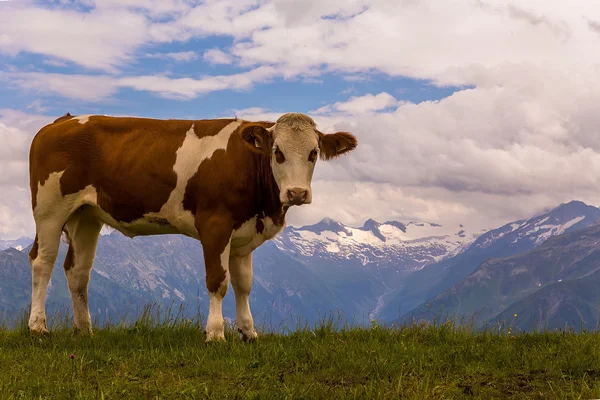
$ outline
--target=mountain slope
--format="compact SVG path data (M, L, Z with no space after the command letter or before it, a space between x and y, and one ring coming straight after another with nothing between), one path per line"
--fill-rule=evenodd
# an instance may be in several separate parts
M568 280L585 279L600 271L600 223L583 229L550 238L542 245L528 252L503 259L494 259L486 261L465 279L448 290L415 309L405 317L420 320L431 320L436 317L451 317L464 316L469 319L473 316L475 321L482 322L493 318L514 304L550 285ZM526 303L520 303L519 312L523 313Z
M491 258L503 258L525 252L538 246L549 238L565 232L572 232L589 226L600 219L600 209L578 201L573 201L561 205L550 211L532 218L513 222L487 232L478 237L466 250L453 257L441 261L411 275L386 299L386 304L381 313L381 318L385 320L396 320L401 315L405 315L420 305L451 288L469 275L482 263Z
M501 322L515 326L519 329L528 331L550 329L564 329L567 325L577 331L581 329L594 330L598 329L600 320L600 292L598 288L600 284L600 270L590 275L582 278L557 282L547 285L534 293L512 304L504 311L490 321L491 324L497 324ZM596 265L600 266L600 254L596 253Z

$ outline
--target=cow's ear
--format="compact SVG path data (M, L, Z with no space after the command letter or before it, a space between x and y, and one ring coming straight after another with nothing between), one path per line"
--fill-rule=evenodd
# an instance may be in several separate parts
M249 124L242 127L239 132L244 142L250 150L260 153L266 154L270 154L272 146L272 135L266 128L261 125L257 124Z
M320 158L323 160L328 160L339 156L355 149L358 144L356 137L348 132L339 132L332 134L324 134L319 131L319 138Z

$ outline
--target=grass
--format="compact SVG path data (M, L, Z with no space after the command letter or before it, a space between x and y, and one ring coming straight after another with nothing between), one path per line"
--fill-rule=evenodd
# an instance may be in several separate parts
M134 324L108 325L96 330L93 338L74 334L67 317L55 325L50 337L32 337L27 330L25 317L17 329L0 328L0 399L38 398L69 399L272 399L458 399L462 398L503 399L600 399L600 334L596 332L575 333L571 332L513 333L516 328L478 331L449 322L433 325L411 325L393 329L376 325L360 328L345 326L338 328L334 318L327 318L315 327L300 326L287 334L263 332L256 343L243 343L232 326L226 329L227 343L206 343L200 320L167 315L160 319L146 311Z

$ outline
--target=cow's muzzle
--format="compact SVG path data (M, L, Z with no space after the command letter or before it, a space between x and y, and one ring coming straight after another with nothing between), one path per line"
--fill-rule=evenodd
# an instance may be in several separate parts
M307 198L308 194L308 190L296 187L297 188L292 188L287 190L287 194L288 204L291 205L301 205L306 203Z

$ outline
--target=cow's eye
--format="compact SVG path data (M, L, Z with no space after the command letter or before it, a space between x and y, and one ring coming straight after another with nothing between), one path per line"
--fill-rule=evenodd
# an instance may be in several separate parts
M285 157L282 152L281 152L279 148L276 148L275 152L275 156L277 163L281 164L281 163L285 162Z
M312 150L309 156L308 160L311 162L315 162L318 154L316 150Z

